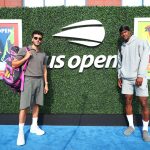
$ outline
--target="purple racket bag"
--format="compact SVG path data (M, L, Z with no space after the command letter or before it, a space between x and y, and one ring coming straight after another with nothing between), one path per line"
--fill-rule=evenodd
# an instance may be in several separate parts
M13 61L16 56L19 50L19 47L17 46L13 46L10 51L10 55L6 61L6 64L4 73L3 80L7 85L13 89L13 91L19 92L23 91L24 85L24 74L26 70L28 64L28 60L21 66L17 68L13 68L12 65L12 59ZM26 52L27 51L30 49L26 48Z

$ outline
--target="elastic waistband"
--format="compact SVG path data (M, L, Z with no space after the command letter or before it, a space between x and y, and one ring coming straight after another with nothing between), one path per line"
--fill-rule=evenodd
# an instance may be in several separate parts
M39 77L39 79L44 77L43 76L25 76L25 78L35 78L36 79L37 78L38 79Z

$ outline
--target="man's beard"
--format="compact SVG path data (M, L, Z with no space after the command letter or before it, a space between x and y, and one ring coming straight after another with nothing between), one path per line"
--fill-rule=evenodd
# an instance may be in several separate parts
M34 43L33 44L34 46L39 47L40 45L41 44L37 45Z

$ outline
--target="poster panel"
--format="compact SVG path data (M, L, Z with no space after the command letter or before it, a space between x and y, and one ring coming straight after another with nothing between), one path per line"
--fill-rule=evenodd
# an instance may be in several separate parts
M17 46L22 47L22 20L20 19L0 19L0 79L2 79L3 74L5 66L5 62L7 59L10 53L10 50L12 46Z

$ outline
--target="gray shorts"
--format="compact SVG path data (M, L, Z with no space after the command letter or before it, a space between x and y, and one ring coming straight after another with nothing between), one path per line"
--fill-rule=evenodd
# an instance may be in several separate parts
M25 76L24 89L25 90L21 92L20 107L20 109L25 109L29 107L32 108L35 104L42 105L43 105L43 98L44 100L43 96L44 98L43 92L44 88L43 90L43 77L33 77Z
M142 96L140 97L144 96L142 97L148 97L149 93L148 95L148 91L147 78L143 78L143 82L141 86L136 86L135 84L135 80L130 80L122 79L122 94L126 94L133 95L134 91L135 91L136 96Z

